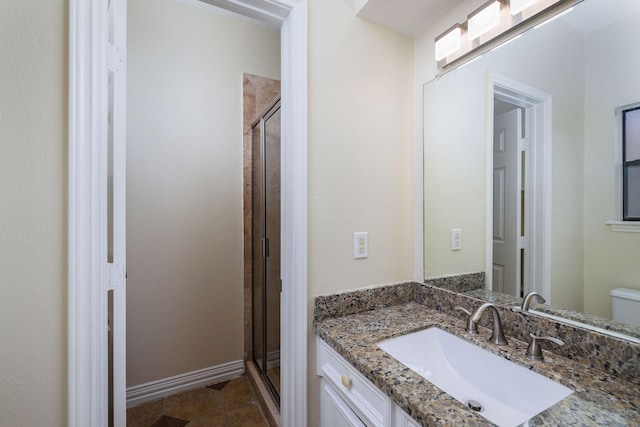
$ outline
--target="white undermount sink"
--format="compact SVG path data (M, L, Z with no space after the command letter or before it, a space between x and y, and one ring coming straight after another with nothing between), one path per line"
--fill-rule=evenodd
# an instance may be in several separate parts
M377 343L380 348L445 392L469 407L476 405L468 401L478 402L483 408L478 413L499 426L517 426L570 395L572 390L556 382L487 351L462 339L435 327L427 329Z

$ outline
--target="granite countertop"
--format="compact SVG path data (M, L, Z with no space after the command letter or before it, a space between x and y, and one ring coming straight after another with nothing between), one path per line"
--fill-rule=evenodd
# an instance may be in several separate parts
M524 356L527 344L510 337L508 346L496 346L486 341L492 332L480 326L480 335L473 336L466 333L464 320L430 309L415 301L342 317L324 319L314 323L315 332L365 376L423 426L444 425L493 425L492 423L442 391L377 347L376 343L386 339L434 326L481 346L487 350L552 379L574 390L573 394L534 417L523 425L626 426L640 426L640 393L637 387L614 376L580 364L564 357L544 351L545 362L531 361Z

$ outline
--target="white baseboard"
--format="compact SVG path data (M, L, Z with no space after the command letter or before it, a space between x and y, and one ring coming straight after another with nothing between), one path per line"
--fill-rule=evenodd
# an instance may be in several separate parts
M245 373L244 360L238 360L199 370L139 385L127 388L126 395L128 408L178 393L191 390L236 378Z
M280 366L280 350L276 350L267 354L267 369L269 369Z

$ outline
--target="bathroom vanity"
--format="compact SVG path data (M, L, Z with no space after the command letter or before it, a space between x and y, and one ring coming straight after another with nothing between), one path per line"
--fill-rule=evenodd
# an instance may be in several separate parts
M481 326L479 335L470 335L465 331L465 316L445 308L446 304L439 304L440 309L423 298L434 298L428 286L416 283L408 283L315 298L314 330L317 336L317 373L321 378L321 426L381 426L492 425L494 424L437 387L378 347L381 341L434 326L571 389L573 393L530 419L530 425L640 425L640 394L637 390L640 381L632 369L617 375L548 351L544 352L545 362L533 361L525 357L527 343L510 336L506 327L509 344L498 346L487 341L492 331ZM464 297L464 302L472 309L480 305L482 301ZM640 357L638 344L629 343L636 358ZM615 351L608 362L615 364Z

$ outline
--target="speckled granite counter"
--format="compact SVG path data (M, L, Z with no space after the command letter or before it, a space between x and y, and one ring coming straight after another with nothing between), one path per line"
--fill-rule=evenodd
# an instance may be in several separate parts
M434 326L481 346L485 349L561 383L575 391L572 395L531 419L524 425L601 426L640 426L640 391L637 386L596 369L590 368L552 353L545 352L545 362L533 362L524 357L526 344L510 337L508 346L495 346L486 341L491 331L482 327L480 336L471 336L464 331L464 321L429 308L401 297L395 305L340 317L316 317L314 331L404 410L424 426L443 425L493 425L489 421L469 409L375 346L378 341Z

